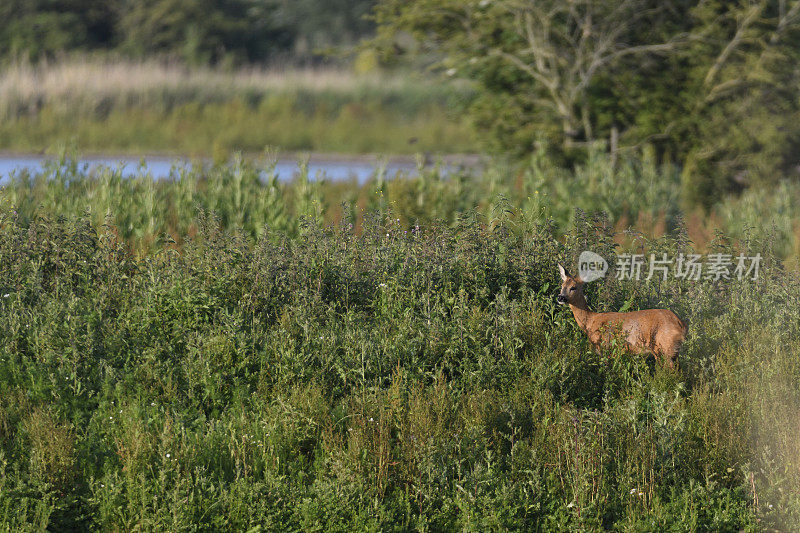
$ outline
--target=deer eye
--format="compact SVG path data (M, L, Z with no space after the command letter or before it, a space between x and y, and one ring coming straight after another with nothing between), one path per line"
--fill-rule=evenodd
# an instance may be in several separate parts
M575 291L576 289L576 287L572 287L571 289L570 287L570 292Z

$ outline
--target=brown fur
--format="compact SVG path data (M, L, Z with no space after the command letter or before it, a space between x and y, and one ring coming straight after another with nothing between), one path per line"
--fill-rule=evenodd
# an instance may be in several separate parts
M688 326L669 309L652 309L629 312L619 312L597 313L589 310L583 291L584 282L579 277L572 277L559 265L561 276L563 281L558 303L568 303L578 324L585 332L596 349L608 344L620 331L630 350L637 353L651 353L668 367L673 368L677 360L678 353L688 330Z

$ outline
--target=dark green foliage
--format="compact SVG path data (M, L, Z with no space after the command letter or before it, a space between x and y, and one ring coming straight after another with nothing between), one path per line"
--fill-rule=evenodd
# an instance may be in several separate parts
M190 63L203 65L217 63L223 60L243 62L249 62L269 58L286 49L290 43L290 36L275 23L275 7L269 7L270 3L250 0L193 0L187 1L165 0L142 0L133 2L124 2L118 23L121 49L128 52L132 57L165 56L176 56Z
M567 161L582 162L586 151L599 143L613 151L650 142L657 147L660 158L683 165L684 197L690 205L709 207L724 193L797 175L800 112L797 79L800 44L800 9L796 3L773 0L746 2L709 1L593 0L520 2L515 0L382 0L377 5L378 36L375 42L389 57L408 55L427 58L449 75L475 80L480 94L471 107L473 120L494 148L525 155L547 142Z
M374 25L370 16L376 0L272 0L271 4L276 6L276 18L292 37L292 51L297 57L305 58L335 46L347 45L351 46L358 43L359 39L372 34Z
M45 59L71 52L119 52L132 58L155 57L177 59L190 64L247 63L285 59L304 61L320 59L328 47L351 46L372 30L372 23L366 18L375 0L339 1L335 2L264 0L6 0L0 8L0 59Z
M95 225L83 217L51 218L48 206L24 213L8 205L0 208L0 523L10 529L248 530L503 529L530 530L756 530L764 526L794 530L800 517L797 493L799 355L797 310L784 304L800 296L798 280L769 259L758 282L599 282L589 290L592 305L601 310L663 306L673 308L692 325L677 374L618 348L594 353L568 311L555 305L556 262L568 263L586 244L613 255L613 231L605 218L577 215L574 229L561 241L548 223L525 222L508 207L496 209L493 217L466 216L452 224L403 225L390 216L366 216L360 234L348 223L323 227L308 218L297 222L293 237L270 229L257 233L201 213L180 245L135 245L142 221L131 224L134 253L116 237L124 228ZM685 235L638 243L653 252L687 250ZM257 208L244 204L219 210L245 219Z
M115 24L114 17L120 4L119 0L105 1L101 2L94 0L5 0L0 7L0 59L17 58L25 58L29 59L51 56L60 52L76 50L87 51L93 48L107 47L114 44L115 34Z

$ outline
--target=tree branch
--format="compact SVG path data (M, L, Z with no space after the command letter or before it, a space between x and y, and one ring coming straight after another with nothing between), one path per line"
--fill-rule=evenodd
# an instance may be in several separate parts
M703 85L707 87L711 84L718 73L735 49L742 42L744 33L764 8L764 4L762 3L752 7L739 26L735 35L728 43L719 55L708 71L704 79Z

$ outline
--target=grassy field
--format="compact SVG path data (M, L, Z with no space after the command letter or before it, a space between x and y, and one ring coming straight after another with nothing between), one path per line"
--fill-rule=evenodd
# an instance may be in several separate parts
M470 89L454 84L439 84L412 76L356 75L345 71L317 70L240 70L231 72L147 63L102 62L85 60L36 66L12 65L0 71L0 150L39 151L65 141L79 149L100 152L129 153L158 152L207 155L238 150L260 152L268 145L283 149L357 153L471 152L478 146L473 133L460 112L472 96Z
M426 530L796 531L800 526L800 311L800 277L780 260L797 258L797 186L722 200L708 216L680 212L676 169L656 166L645 152L613 166L599 153L576 173L557 168L539 156L520 169L491 163L480 176L423 172L421 177L367 183L277 182L268 167L237 159L209 170L179 168L173 180L123 179L110 170L89 177L68 157L38 176L19 176L0 191L0 528L11 530ZM598 311L668 306L691 324L677 373L615 347L596 355L568 311L554 304L558 262L574 266L578 252L590 248L611 259L626 250L673 254L694 249L765 256L758 281L621 281L612 278L589 285L589 300ZM630 224L644 232L622 232Z

